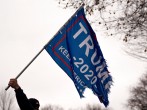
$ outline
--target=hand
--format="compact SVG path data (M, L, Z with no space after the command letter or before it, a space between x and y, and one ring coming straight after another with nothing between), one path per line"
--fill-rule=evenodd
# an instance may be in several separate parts
M20 88L20 87L17 82L17 79L10 79L9 84L8 85L15 89L16 91L16 89Z

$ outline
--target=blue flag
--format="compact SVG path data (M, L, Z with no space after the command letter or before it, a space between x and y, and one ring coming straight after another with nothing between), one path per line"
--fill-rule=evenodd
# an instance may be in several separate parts
M108 94L110 90L110 86L112 85L112 78L108 71L106 63L99 45L94 32L90 25L85 16L83 7L76 11L76 12L64 26L58 32L45 47L46 50L57 64L59 65L72 80L73 81L78 92L80 96L80 97L84 97L83 93L86 87L87 88L91 89L96 96L98 96L99 99L106 107L109 103L108 98Z

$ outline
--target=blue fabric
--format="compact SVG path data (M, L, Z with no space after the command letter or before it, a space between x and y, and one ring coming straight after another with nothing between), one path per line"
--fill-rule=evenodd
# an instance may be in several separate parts
M106 62L104 58L101 50L96 38L96 36L93 30L87 20L84 13L84 9L82 8L78 10L76 14L65 24L63 28L59 30L57 34L54 37L45 47L46 50L57 64L59 65L72 80L73 81L78 92L80 96L80 97L84 97L83 93L86 87L87 88L91 89L96 96L98 96L99 99L106 107L109 103L108 98L108 94L110 90L110 86L112 85L112 78L107 68Z

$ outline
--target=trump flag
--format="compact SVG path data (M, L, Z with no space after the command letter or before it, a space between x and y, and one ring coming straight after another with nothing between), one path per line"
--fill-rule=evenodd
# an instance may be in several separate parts
M84 97L83 94L84 90L87 88L91 89L96 96L97 96L101 103L103 103L106 107L109 103L108 98L108 94L110 91L110 87L112 84L112 78L108 71L106 62L103 55L97 40L96 35L85 16L83 7L80 7L75 13L65 24L57 33L48 43L45 47L45 49L49 54L52 58L72 80L80 96L80 97Z

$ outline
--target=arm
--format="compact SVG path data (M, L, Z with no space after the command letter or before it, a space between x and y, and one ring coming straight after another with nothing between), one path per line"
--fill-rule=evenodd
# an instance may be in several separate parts
M21 110L34 110L34 109L30 103L27 97L23 91L18 84L16 79L10 79L9 85L13 88L15 89L16 97L18 104Z

